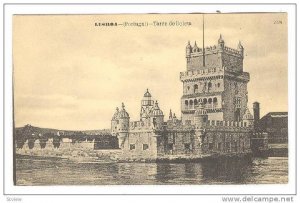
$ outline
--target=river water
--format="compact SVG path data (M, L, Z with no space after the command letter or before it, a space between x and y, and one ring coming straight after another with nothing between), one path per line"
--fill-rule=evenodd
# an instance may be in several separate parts
M207 161L199 163L117 163L81 162L81 163L69 161L65 159L51 158L37 158L22 156L17 158L16 163L16 171L17 185L107 185L118 184L122 185L131 184L167 184L171 185L180 184L270 184L279 183L281 184L288 183L288 157L283 157L255 158L250 161L237 160L233 158L213 161Z

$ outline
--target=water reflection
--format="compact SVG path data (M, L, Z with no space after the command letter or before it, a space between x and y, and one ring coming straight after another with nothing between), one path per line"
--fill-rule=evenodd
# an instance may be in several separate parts
M252 161L237 159L226 159L211 161L207 161L199 163L164 163L78 163L65 160L55 159L31 159L22 157L17 159L17 185L90 185L127 184L238 184L261 183L288 183L288 158L278 158L256 159Z

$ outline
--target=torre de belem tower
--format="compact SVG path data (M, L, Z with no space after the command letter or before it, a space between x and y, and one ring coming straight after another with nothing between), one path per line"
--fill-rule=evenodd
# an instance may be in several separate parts
M187 70L180 73L180 79L183 84L183 94L181 98L181 119L176 117L170 109L168 117L165 122L163 111L160 108L158 102L153 100L148 88L141 101L140 116L140 121L130 121L130 116L123 103L121 109L117 108L111 121L111 134L119 139L119 147L122 151L123 156L134 159L170 159L174 157L197 158L208 157L212 155L235 155L248 154L251 152L250 145L250 139L253 132L253 117L247 107L248 98L247 93L247 84L250 78L248 73L243 71L243 67L244 49L240 41L236 50L226 46L221 34L217 45L203 48L199 48L196 43L192 46L189 41L186 47L186 52Z

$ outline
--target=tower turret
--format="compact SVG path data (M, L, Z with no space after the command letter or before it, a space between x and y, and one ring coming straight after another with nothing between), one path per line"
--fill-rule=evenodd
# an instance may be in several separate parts
M172 115L172 110L170 108L169 116L169 120L172 120L173 116Z
M218 45L223 49L225 45L225 43L223 39L221 33L220 36L218 40Z
M197 45L197 42L195 40L194 48L193 46L192 50L194 53L199 51L199 49Z
M194 114L195 133L195 142L196 140L195 147L197 149L201 149L202 145L203 142L206 134L205 131L205 126L208 120L208 117L206 109L205 110L204 105L205 104L201 103L196 110Z
M140 121L141 120L145 121L144 120L149 118L149 115L153 107L154 103L154 100L153 102L152 97L148 89L147 89L141 102Z
M245 114L243 116L243 123L246 123L247 127L253 127L254 120L253 116L250 112L248 108L246 108Z
M158 129L162 127L164 120L164 115L161 109L159 108L158 103L157 101L156 101L152 111L150 112L151 122L154 128L158 128Z
M203 127L207 123L208 119L208 115L203 103L202 102L196 110L194 114L194 122L196 129L199 129Z
M111 122L111 132L113 136L118 136L116 135L118 130L118 126L119 120L118 122L119 114L119 109L117 106L116 111L113 116Z
M244 55L244 48L241 43L241 41L239 41L237 49L240 53L243 57Z
M124 103L122 103L122 107L120 111L117 107L115 114L113 116L111 123L111 127L112 135L117 136L117 137L119 141L119 148L123 148L124 143L127 137L128 137L129 127L129 123L130 119L129 115L125 109L125 107Z
M188 43L186 47L186 58L190 58L191 56L192 48L190 44L190 41L188 41Z

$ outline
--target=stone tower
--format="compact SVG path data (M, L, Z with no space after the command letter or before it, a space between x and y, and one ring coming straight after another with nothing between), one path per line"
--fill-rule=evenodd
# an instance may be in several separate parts
M190 123L194 124L194 113L200 103L203 103L208 115L208 120L214 120L241 121L247 107L248 98L247 97L247 84L249 81L249 73L243 71L243 67L244 49L240 41L238 44L237 49L233 49L226 46L221 34L217 45L207 47L203 50L197 46L197 43L192 47L189 42L186 48L187 70L180 73L180 78L183 83L183 95L181 98L181 111L183 124ZM203 63L203 57L205 57L205 63Z
M202 102L197 108L194 115L195 134L195 143L194 147L196 150L200 150L203 142L203 140L205 136L205 128L207 124L208 120L208 117L206 109L205 110L204 105Z
M153 102L152 98L151 94L150 94L148 89L147 89L141 102L141 103L140 120L143 121L148 120L150 116L150 113L154 105L154 100Z
M196 128L196 129L200 129L205 127L205 126L208 121L208 117L206 109L205 109L203 104L200 104L196 110L194 116L194 124Z
M129 115L125 109L125 107L124 103L122 103L122 107L120 111L119 108L116 108L116 111L111 121L111 129L112 135L117 137L119 142L119 148L123 148L124 143L127 137L128 137L129 129L129 123L130 119Z

